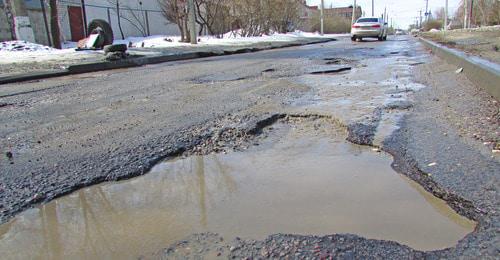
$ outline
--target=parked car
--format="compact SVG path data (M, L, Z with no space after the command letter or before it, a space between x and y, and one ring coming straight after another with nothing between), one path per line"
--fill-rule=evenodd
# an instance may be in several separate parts
M377 38L379 41L386 40L388 31L387 23L381 18L373 17L361 17L352 25L351 32L351 41L355 41L358 39L362 40L364 38Z

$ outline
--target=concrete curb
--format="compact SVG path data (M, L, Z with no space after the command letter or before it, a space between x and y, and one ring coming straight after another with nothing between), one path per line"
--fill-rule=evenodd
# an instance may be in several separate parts
M450 63L462 68L467 77L474 83L486 91L498 100L500 100L500 65L477 57L468 55L460 51L452 49L420 37L419 39L427 48L431 49L434 54Z
M251 47L244 47L239 49L219 51L185 52L185 53L140 57L116 61L109 61L86 63L69 66L67 69L48 71L44 71L19 74L10 76L0 77L0 85L5 84L26 81L36 80L54 77L108 70L125 68L138 67L149 64L156 64L166 62L185 60L217 56L221 56L255 52L273 49L277 49L323 43L337 40L333 38L328 38L326 39L321 39L308 42L295 42L284 44L279 46Z

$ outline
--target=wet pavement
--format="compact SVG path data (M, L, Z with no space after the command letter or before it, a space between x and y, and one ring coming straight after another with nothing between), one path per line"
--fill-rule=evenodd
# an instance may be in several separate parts
M261 144L246 151L174 159L158 164L147 175L126 181L89 187L21 214L10 222L0 227L0 249L6 257L31 259L40 257L49 259L102 258L134 258L155 253L165 247L194 233L217 232L227 239L264 239L269 235L279 233L310 235L325 235L337 233L353 233L367 238L396 241L419 250L435 250L453 246L468 233L474 231L475 223L457 214L443 201L437 198L409 179L396 173L391 167L392 157L369 148L348 143L341 128L319 119L291 125L280 123L273 126L268 136Z
M255 53L162 64L131 69L2 86L0 103L9 105L0 108L0 144L6 156L0 157L0 203L1 231L0 246L18 256L20 252L44 258L56 258L71 255L138 256L165 248L165 257L205 256L205 248L218 247L218 235L189 236L195 232L217 231L226 239L241 237L235 246L227 244L223 257L280 257L290 254L296 258L321 256L315 244L328 251L326 255L342 258L383 258L450 257L493 258L499 252L495 230L499 212L496 196L498 160L482 145L453 131L457 124L471 125L459 116L487 110L480 104L499 105L490 102L452 68L440 65L439 72L416 73L423 67L436 62L410 37L398 37L385 42L351 42L347 38L337 42ZM326 131L322 123L305 126L289 118L327 120L331 126ZM482 129L498 129L498 122L480 122ZM264 238L273 233L292 233L304 235L275 235ZM117 183L102 183L144 176ZM475 220L477 224L460 216L456 212ZM447 147L460 148L451 152ZM187 248L201 248L195 252Z

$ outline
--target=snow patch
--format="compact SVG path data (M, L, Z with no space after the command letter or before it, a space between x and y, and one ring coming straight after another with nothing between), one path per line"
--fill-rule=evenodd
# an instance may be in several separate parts
M56 50L56 49L46 46L34 43L32 43L24 41L6 41L0 43L0 51L18 51L16 52L23 51L34 52L41 51L45 52L46 51L52 51Z

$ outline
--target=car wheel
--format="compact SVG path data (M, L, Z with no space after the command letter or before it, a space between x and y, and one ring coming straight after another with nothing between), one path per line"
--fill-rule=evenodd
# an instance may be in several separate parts
M356 39L356 36L352 36L351 39L351 41L356 41L357 37Z
M385 42L387 40L387 36L384 36L383 39Z
M383 37L378 37L378 41L382 41L383 39Z

